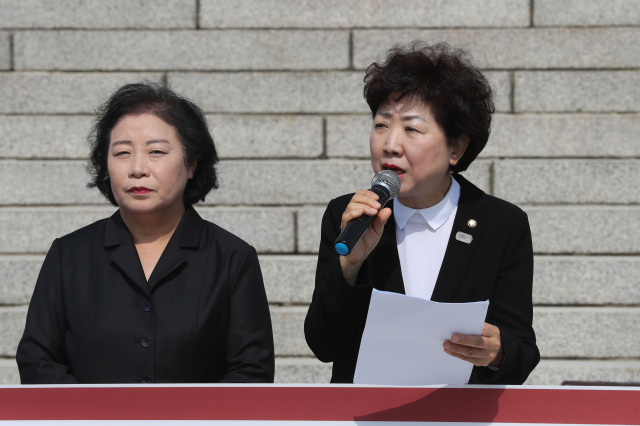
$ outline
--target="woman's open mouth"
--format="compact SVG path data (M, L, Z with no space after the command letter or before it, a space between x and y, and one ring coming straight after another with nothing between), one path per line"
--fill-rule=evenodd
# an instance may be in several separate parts
M406 173L406 171L393 164L384 163L382 166L383 170L388 170L394 172L398 177L402 179L402 178Z

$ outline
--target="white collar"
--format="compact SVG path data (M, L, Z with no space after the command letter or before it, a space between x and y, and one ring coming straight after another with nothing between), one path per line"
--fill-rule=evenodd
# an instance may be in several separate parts
M438 203L432 207L417 210L403 205L396 197L393 201L393 212L396 224L400 229L404 229L406 224L415 213L419 214L430 227L435 231L446 222L457 207L460 195L460 184L451 176L451 185L445 197Z

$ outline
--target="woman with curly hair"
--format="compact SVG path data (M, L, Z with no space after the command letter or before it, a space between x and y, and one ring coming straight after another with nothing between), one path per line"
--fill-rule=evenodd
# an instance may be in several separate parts
M367 190L341 196L330 202L323 217L315 289L305 322L305 334L308 345L320 361L333 362L332 382L352 383L373 288L441 302L467 302L491 300L481 336L455 334L442 344L445 353L474 364L469 383L498 384L522 384L540 360L532 323L532 294L533 256L531 234L526 214L517 207L485 193L459 174L467 169L487 144L494 107L492 90L486 78L473 64L467 52L441 43L433 45L415 41L411 46L391 48L384 62L370 65L365 76L364 94L373 118L370 140L371 164L375 173L390 169L402 180L399 194L388 207L382 208L375 193ZM349 254L341 257L334 249L334 241L352 219L378 213L376 219Z

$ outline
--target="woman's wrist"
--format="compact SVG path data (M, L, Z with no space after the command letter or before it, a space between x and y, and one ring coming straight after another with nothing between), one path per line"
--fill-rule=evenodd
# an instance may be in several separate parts
M343 276L348 284L351 286L355 286L357 282L357 278L361 267L364 261L364 259L354 262L350 261L349 256L340 256L340 263L342 270Z

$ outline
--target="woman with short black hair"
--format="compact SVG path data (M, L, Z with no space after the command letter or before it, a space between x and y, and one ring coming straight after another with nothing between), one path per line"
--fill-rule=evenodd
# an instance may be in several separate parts
M455 334L442 345L445 353L474 364L469 383L500 384L522 384L540 360L532 323L532 292L533 258L531 235L526 214L516 206L486 194L458 173L467 169L487 143L494 106L490 84L472 62L468 53L442 43L431 45L416 41L411 46L391 48L384 62L372 64L366 71L364 93L372 113L373 123L370 138L371 163L375 174L387 169L397 174L401 182L399 194L388 207L382 208L374 191L362 190L336 198L330 202L323 217L315 289L305 322L305 334L308 345L321 361L333 363L332 382L352 383L373 288L441 302L467 302L491 300L481 336ZM378 213L376 219L349 254L341 256L333 249L336 238L352 219Z
M269 310L256 251L250 245L216 225L201 218L191 206L217 187L216 169L217 154L202 111L192 102L157 84L128 84L117 90L99 110L97 120L89 138L91 153L87 168L93 177L89 187L97 187L119 210L111 216L54 241L42 267L29 308L26 326L16 356L22 383L247 382L274 382L274 349Z

